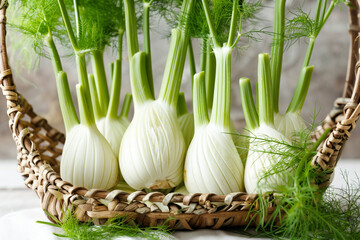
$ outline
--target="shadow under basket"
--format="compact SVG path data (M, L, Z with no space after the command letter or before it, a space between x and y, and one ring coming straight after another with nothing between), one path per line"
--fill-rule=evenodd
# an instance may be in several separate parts
M252 209L258 209L257 195L244 193L232 193L225 196L208 193L183 195L178 193L170 193L166 195L158 192L147 193L140 191L129 193L119 190L109 191L98 189L89 189L79 186L75 186L61 179L59 173L60 159L65 138L64 134L51 127L45 119L37 115L30 104L21 95L16 88L8 62L6 46L6 19L5 15L7 6L6 1L2 0L0 7L0 38L1 43L0 86L7 103L7 113L10 119L9 124L12 135L17 147L18 170L24 178L25 185L35 191L41 202L42 208L61 221L65 209L72 208L77 218L81 221L94 220L94 224L103 224L109 219L123 214L143 226L155 226L163 223L171 217L168 223L172 229L185 229L190 230L202 228L218 229L227 227L244 226L249 224L256 225L259 220ZM350 0L355 7L349 8L350 16L350 28L349 32L351 41L348 69L343 96L335 101L334 107L322 124L313 134L315 140L328 128L333 129L317 150L317 153L312 160L312 167L320 173L327 172L318 184L321 189L329 186L331 177L344 145L354 128L360 112L359 98L360 94L360 75L358 57L358 47L357 38L359 29L358 20L358 6L356 0ZM270 217L273 206L269 205L268 214ZM155 203L150 206L145 204L146 200ZM162 204L164 206L159 209L158 204Z

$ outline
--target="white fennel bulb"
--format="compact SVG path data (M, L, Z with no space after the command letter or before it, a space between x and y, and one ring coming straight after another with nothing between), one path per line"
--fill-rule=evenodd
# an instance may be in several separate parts
M178 116L179 125L185 141L186 149L187 149L190 144L192 139L194 135L194 115L191 113L187 113L185 114L184 114L179 117Z
M117 159L110 146L104 137L98 130L96 126L92 107L89 103L88 98L88 90L81 84L76 85L80 116L80 123L79 121L71 98L71 94L69 89L67 77L65 72L59 72L57 79L59 100L61 109L65 124L66 132L66 140L63 149L60 170L60 174L63 180L67 181L77 186L82 186L90 189L95 188L104 189L108 189L116 185L119 179L119 168Z
M116 156L120 149L120 145L122 140L122 138L126 130L130 123L130 122L127 117L111 118L105 117L96 122L96 124L99 130L109 143L115 155L116 153Z
M276 172L275 168L285 160L282 153L289 151L290 141L279 131L274 128L274 107L271 88L270 59L268 54L259 54L258 71L258 111L256 108L252 96L250 80L246 78L240 79L240 88L243 110L249 134L249 149L245 167L245 175L244 180L245 184L245 188L248 193L259 193L259 192L276 190L281 186L288 186L292 184L290 180L286 177L289 173L285 174L280 170Z
M183 161L185 154L185 143L177 120L176 109L160 100L149 101L137 106L133 119L125 133L120 150L120 167L124 178L129 185L135 189L141 189L145 188L152 189L166 189L176 187L182 180Z
M90 73L89 76L91 98L97 127L109 143L111 146L112 150L116 156L118 155L122 138L126 130L130 123L128 119L129 110L131 105L132 95L126 93L120 115L117 114L118 110L120 97L121 83L121 62L119 59L115 61L114 66L112 77L112 83L110 99L109 101L104 97L100 97L103 96L97 93L99 92L107 92L107 89L104 91L97 89L94 76ZM97 85L102 88L106 88L108 87L103 85L99 84Z
M63 149L61 165L61 176L63 180L70 182L74 185L89 188L108 189L116 185L119 180L119 168L117 159L108 143L98 130L95 124L90 127L80 124L73 127L67 134L67 139Z
M184 182L185 180L187 190L192 193L196 193L199 192L204 193L208 192L222 195L233 192L244 191L243 179L244 169L239 155L235 147L234 143L230 134L226 134L226 129L210 123L201 126L197 126L195 132L194 137L188 149L185 161L185 169Z
M231 52L232 48L226 46L214 49L216 58L216 73L214 102L210 121L209 119L205 93L205 85L204 72L195 74L194 81L194 93L193 102L194 106L195 132L187 152L185 162L184 179L185 185L189 192L194 193L198 192L202 193L207 192L218 194L228 194L232 192L240 192L244 191L244 186L243 179L244 169L243 164L235 146L231 133L230 126L230 84L231 80L230 76Z
M286 151L287 146L283 143L290 144L284 135L272 127L263 124L253 132L253 139L251 139L245 169L245 174L244 179L246 191L249 193L257 193L260 191L266 192L267 191L278 190L280 186L287 186L291 183L291 179L288 178L289 174L277 173L270 176L268 171L282 160L282 156L275 153L280 153ZM264 177L265 175L269 176Z
M305 123L302 117L298 113L294 113L290 112L290 113L283 114L277 113L274 114L274 125L277 130L283 134L286 138L291 139L298 133L305 130L307 128Z
M173 188L181 183L183 179L183 168L186 149L183 135L181 131L177 117L177 103L182 75L186 56L186 52L188 41L188 35L180 29L173 29L172 32L170 48L159 96L156 101L151 91L146 69L147 54L143 52L138 52L131 56L130 63L130 79L134 103L134 117L124 135L120 149L119 156L119 160L121 171L125 181L133 188L137 190L144 189L150 189L167 190Z
M188 109L186 103L185 97L183 92L182 91L179 95L177 105L177 114L180 127L181 130L184 137L186 148L187 149L193 137L194 133L194 116L193 114L188 112Z

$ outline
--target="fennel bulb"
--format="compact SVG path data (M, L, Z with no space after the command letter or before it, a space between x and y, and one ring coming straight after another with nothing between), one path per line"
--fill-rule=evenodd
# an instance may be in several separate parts
M290 141L279 131L274 126L274 109L271 87L270 60L268 54L259 54L258 71L258 89L259 111L257 112L252 96L250 80L246 78L240 79L240 87L242 104L247 127L251 135L249 145L249 149L245 169L245 173L244 180L247 193L258 193L264 191L278 190L280 186L291 185L290 179L286 178L287 174L283 174L281 171L277 172L271 172L272 167L284 161L282 153L287 152Z
M251 139L245 169L245 177L244 175L245 188L248 193L258 193L260 189L263 192L277 190L281 186L289 186L291 183L291 179L287 177L289 173L276 173L276 174L267 176L268 171L281 160L281 156L277 154L286 151L286 146L284 143L290 144L290 143L283 134L278 131L272 126L265 125L263 124L252 132L254 139Z
M123 176L127 183L133 188L138 190L143 188L154 189L165 189L172 188L178 185L182 180L183 159L185 155L185 143L177 120L176 109L161 100L146 101L137 107L133 119L130 124L123 137L123 141L120 148L120 168Z
M231 135L227 134L227 129L221 127L214 124L210 123L199 126L196 126L194 137L189 147L186 155L184 177L186 188L190 193L213 193L222 195L234 192L244 191L243 179L244 170L242 162L233 142Z
M126 182L133 188L137 190L144 189L152 189L164 190L173 188L181 183L183 179L183 167L186 148L184 138L178 122L176 109L180 86L185 60L188 41L187 33L173 28L169 53L159 97L156 101L154 98L150 86L146 69L146 53L142 52L138 52L132 55L130 61L130 79L132 91L134 99L134 106L135 112L132 120L124 135L119 154L119 161L122 174ZM185 11L191 8L192 1L184 1Z
M116 185L119 179L119 172L118 161L109 144L101 133L97 129L91 105L87 102L87 96L85 88L80 83L76 87L79 106L80 118L80 123L77 117L71 97L67 77L65 72L60 71L57 78L60 107L63 115L66 129L66 141L63 148L60 170L60 174L63 180L67 181L77 186L83 186L89 189L95 188L104 189L108 189Z
M132 98L131 94L126 94L120 115L117 114L118 109L119 105L121 85L121 62L119 59L114 62L114 70L112 76L112 83L110 101L105 105L106 99L102 99L100 94L99 94L95 83L95 79L93 75L89 74L88 78L90 82L90 87L91 97L96 123L98 129L106 139L109 143L115 155L117 156L119 152L122 138L126 130L130 123L128 119L128 115L131 103ZM103 101L103 105L108 107L104 109L100 106ZM107 87L99 84L100 88ZM100 92L105 92L108 90L103 90Z
M305 123L303 119L300 114L296 113L288 112L290 113L282 114L278 113L274 113L274 122L275 128L289 139L292 139L292 137L297 137L293 135L295 134L302 131L307 128Z
M186 150L189 146L194 134L194 115L191 113L189 113L187 108L186 103L185 97L183 92L182 91L179 95L177 106L177 114L180 127L181 130L185 140L186 148Z
M230 75L226 75L224 64L230 64L231 54L230 48L226 47L224 49L220 49L217 55L219 62L217 70L216 90L213 113L210 121L209 121L206 103L205 91L204 72L195 75L194 80L194 106L195 128L195 133L187 152L185 161L184 180L187 190L192 193L203 192L208 192L218 194L225 194L244 191L243 176L244 172L244 168L240 157L235 146L230 130L230 111L221 104L216 104L219 102L225 103L230 101L229 89ZM225 105L230 108L230 103ZM226 85L224 89L220 87ZM225 78L225 84L222 82Z

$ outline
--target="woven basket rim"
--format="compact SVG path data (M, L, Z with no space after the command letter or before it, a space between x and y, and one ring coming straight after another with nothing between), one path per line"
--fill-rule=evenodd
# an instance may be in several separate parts
M225 195L218 195L210 193L198 193L185 195L174 192L166 195L158 192L148 193L141 191L130 193L119 190L110 191L99 189L88 189L63 181L55 169L59 167L59 163L56 159L61 155L61 151L56 149L58 144L64 144L65 140L64 134L51 127L44 118L37 115L30 104L17 92L8 61L5 36L6 32L6 19L5 15L8 1L2 0L0 6L0 37L1 51L0 78L3 94L6 98L11 131L18 150L18 170L24 177L26 186L33 189L38 195L42 204L42 208L58 218L62 219L62 208L75 204L78 218L85 221L96 217L101 225L103 219L110 218L117 214L125 212L137 214L136 218L143 214L142 225L153 224L158 220L152 215L175 214L173 203L180 203L193 208L191 212L179 214L185 216L190 216L197 219L195 224L190 224L188 219L179 220L182 228L189 229L207 227L218 228L226 226L226 219L231 216L235 225L246 222L245 219L251 206L255 203L258 196L254 194L243 193L232 193ZM314 138L318 138L328 126L333 129L330 134L318 150L317 154L312 161L312 166L320 172L325 170L329 172L318 187L327 187L330 183L332 171L336 165L344 145L355 125L360 113L359 97L360 93L360 75L358 57L358 44L356 40L359 28L357 15L358 7L356 0L350 0L355 3L356 9L350 9L350 35L352 42L350 49L349 65L343 97L336 100L334 108L314 134ZM43 129L46 133L43 141L51 142L52 156L46 156L41 153L41 148L34 140L33 132L28 128ZM139 204L147 200L154 202L160 202L169 209L167 213L147 212L146 206ZM228 211L217 212L214 206L215 202L225 203ZM203 223L209 220L199 220L203 217L209 219L209 215L216 216L225 219L212 223ZM202 215L193 213L197 205L206 210ZM26 116L30 117L30 122L26 123L22 119ZM106 206L100 201L106 201L109 205L114 204L112 208ZM122 207L125 202L127 202L126 207Z

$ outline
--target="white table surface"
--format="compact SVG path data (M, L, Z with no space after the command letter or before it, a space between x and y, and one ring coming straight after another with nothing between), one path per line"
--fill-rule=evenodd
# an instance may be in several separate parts
M36 223L37 220L44 221L48 221L40 207L40 202L35 193L31 190L26 188L24 184L21 176L16 170L16 160L0 160L0 235L0 239L13 240L17 240L21 239L26 240L45 240L58 239L51 233L60 231L56 228ZM236 239L249 239L248 237L238 234L226 231L218 230L197 230L195 231L179 231L174 233L173 237L176 239L186 239L199 240L204 239L208 240L223 239L229 240ZM341 159L335 171L335 177L332 186L339 188L346 185L341 175L341 171L348 171L348 176L350 181L360 175L360 159ZM130 238L120 238L123 239L132 239Z

